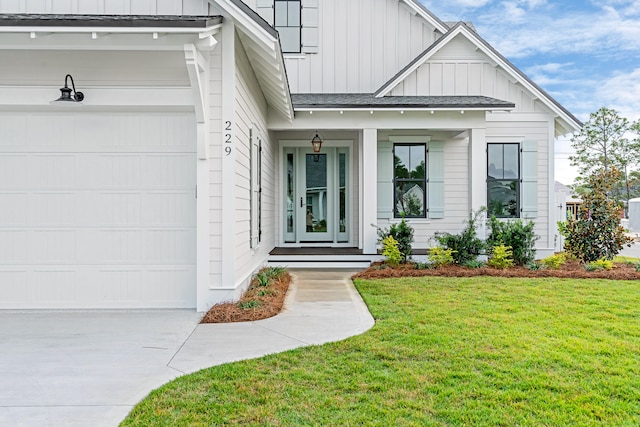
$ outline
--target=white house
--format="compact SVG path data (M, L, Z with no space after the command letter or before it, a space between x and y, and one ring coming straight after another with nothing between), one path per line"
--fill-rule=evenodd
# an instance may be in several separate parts
M294 253L310 248L328 248L334 259L349 251L364 256L376 254L376 230L371 224L386 226L405 214L415 230L416 248L429 248L434 231L459 232L470 211L486 206L497 216L535 220L539 255L553 251L555 226L553 159L555 137L578 130L580 122L478 35L468 23L445 24L415 0L249 0L90 0L0 0L0 308L77 308L176 307L205 309L217 302L238 297L256 270L277 257L269 254L279 247ZM324 141L319 154L311 151L311 140L317 135ZM53 102L66 84L67 101ZM308 212L315 214L310 228Z

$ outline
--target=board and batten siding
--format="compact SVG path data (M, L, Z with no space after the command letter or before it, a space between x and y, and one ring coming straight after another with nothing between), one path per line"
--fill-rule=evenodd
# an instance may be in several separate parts
M285 55L285 60L291 93L372 93L436 40L435 29L397 0L317 0L318 28L318 40L317 53L308 53L300 55Z
M188 87L190 84L185 61L184 51L82 51L80 61L78 51L50 50L0 50L0 64L2 64L2 85L31 86L47 86L60 87L66 74L72 74L79 91L90 86L101 87Z
M0 13L50 14L73 14L106 15L124 15L128 14L137 15L207 15L209 9L207 0L0 0Z
M266 124L267 104L248 58L239 39L236 39L236 152L235 240L236 278L243 284L256 269L266 262L269 252L273 248L275 223L275 179L274 148L270 142ZM261 241L257 247L251 248L251 148L252 138L262 139L262 234Z
M535 225L535 232L541 237L536 243L536 248L552 248L554 243L549 241L549 229L550 225L549 210L550 195L549 194L550 176L553 176L549 155L550 135L550 119L540 115L537 119L527 115L508 114L508 119L501 120L501 114L494 114L488 113L486 139L487 143L498 142L519 142L523 144L533 144L537 150L537 179L536 183L537 193L537 211L534 219Z
M389 93L393 96L477 96L481 95L515 103L515 112L539 112L543 111L536 98L523 87L515 83L505 70L498 67L483 53L477 50L475 45L459 34L425 63L409 75Z

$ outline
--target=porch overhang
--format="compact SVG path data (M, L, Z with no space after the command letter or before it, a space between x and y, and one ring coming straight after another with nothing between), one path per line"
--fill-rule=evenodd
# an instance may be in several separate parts
M292 98L295 111L422 111L512 111L515 107L514 103L484 96L393 96L377 97L373 94L293 94Z

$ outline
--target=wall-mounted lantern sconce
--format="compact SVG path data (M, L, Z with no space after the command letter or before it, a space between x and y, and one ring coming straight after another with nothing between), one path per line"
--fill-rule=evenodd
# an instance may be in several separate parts
M323 142L319 136L318 132L316 130L316 133L311 142L313 151L315 153L319 153Z
M62 105L76 105L84 100L84 95L82 92L76 91L74 82L72 77L69 73L65 77L64 87L60 89L62 95L57 99L51 102L51 104ZM71 89L68 85L68 80L72 81L71 82Z

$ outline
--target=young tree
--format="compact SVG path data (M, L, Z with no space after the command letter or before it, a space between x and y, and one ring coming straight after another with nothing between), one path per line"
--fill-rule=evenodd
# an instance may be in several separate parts
M606 172L614 168L623 172L622 180L626 189L626 200L630 199L629 182L629 174L633 167L637 165L640 155L639 149L640 141L627 139L631 127L629 121L625 118L620 116L616 110L603 107L596 112L591 114L589 120L583 127L580 132L571 138L572 146L576 151L576 155L570 157L572 166L578 166L580 174L584 177L589 176L601 168ZM618 194L617 200L621 200L620 193L620 186L613 183L610 190Z
M608 170L601 169L587 178L586 191L583 196L583 202L579 209L577 219L570 219L567 223L564 233L566 238L565 245L565 250L584 262L587 263L604 258L611 259L631 240L626 236L620 222L621 207L609 196L612 184L619 180L620 173L615 167Z

